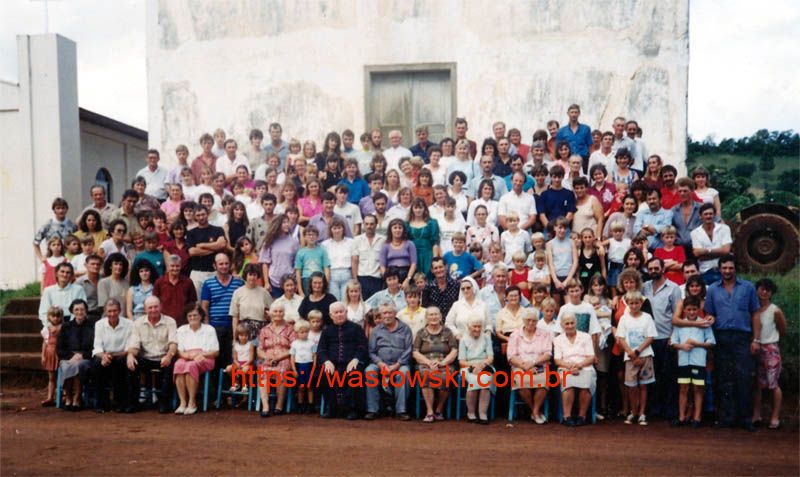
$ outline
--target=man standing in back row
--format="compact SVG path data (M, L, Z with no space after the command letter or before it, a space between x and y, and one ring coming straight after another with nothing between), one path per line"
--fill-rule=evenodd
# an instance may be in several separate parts
M588 169L589 150L592 144L591 128L584 124L578 122L580 114L580 106L576 104L569 105L567 112L569 119L568 123L559 129L556 138L556 142L564 141L568 142L573 154L581 155L583 172L587 173Z

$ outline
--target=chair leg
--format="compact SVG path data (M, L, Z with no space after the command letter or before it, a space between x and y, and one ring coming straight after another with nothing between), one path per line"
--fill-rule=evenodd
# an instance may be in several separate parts
M325 399L323 394L320 398L320 416L323 416L325 411Z
M495 417L495 413L496 397L495 393L492 393L491 397L490 406L489 421L493 421Z
M549 420L549 395L547 394L546 393L545 398L543 405L543 409L544 417Z
M56 406L57 408L61 408L62 393L61 376L61 372L60 365L57 370L56 383Z
M204 383L203 409L203 412L207 412L208 408L209 385L210 377L210 372L207 371L205 374Z
M510 392L509 404L508 419L509 422L513 422L515 417L515 401L516 391L512 389Z
M221 408L222 398L222 388L224 377L224 371L220 370L219 374L217 390L217 395L216 408L219 409Z
M592 395L591 406L591 416L592 424L596 424L597 417L596 408L596 393Z
M286 400L286 412L291 414L292 410L293 398L293 388L289 387L287 391Z

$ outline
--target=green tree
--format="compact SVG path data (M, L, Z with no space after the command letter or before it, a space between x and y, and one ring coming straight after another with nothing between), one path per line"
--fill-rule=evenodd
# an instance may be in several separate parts
M759 162L759 169L762 171L769 171L775 169L775 163L774 158L770 151L766 151L762 155Z
M778 190L790 192L796 194L800 193L800 169L795 168L788 170L781 174L778 180L777 187Z

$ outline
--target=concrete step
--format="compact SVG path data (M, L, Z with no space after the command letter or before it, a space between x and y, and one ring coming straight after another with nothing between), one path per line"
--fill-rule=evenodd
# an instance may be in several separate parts
M8 314L0 317L0 333L38 333L41 329L41 323L36 315L12 315Z
M38 315L38 312L40 297L33 297L31 298L19 298L10 300L6 306L5 313L11 315Z
M0 353L0 367L3 371L12 370L21 370L42 371L41 360L41 352L16 352L4 351Z
M43 339L40 333L5 333L0 334L0 349L4 353L41 353L41 348Z

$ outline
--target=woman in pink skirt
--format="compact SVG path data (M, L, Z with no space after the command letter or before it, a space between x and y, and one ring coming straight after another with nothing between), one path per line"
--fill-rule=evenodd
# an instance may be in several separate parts
M285 382L287 372L291 370L290 353L291 344L295 339L294 327L286 323L284 305L280 303L273 303L270 307L270 324L262 328L259 335L257 352L265 378L267 382L259 384L259 388L262 405L261 417L266 417L283 414L287 388ZM277 388L277 401L274 411L270 411L269 402L269 388L274 384Z
M178 358L174 366L174 375L175 385L180 401L179 407L175 410L175 414L191 415L197 412L196 397L200 374L214 369L214 361L219 353L219 345L214 327L202 323L205 318L205 312L198 304L187 310L186 318L189 323L177 329Z

